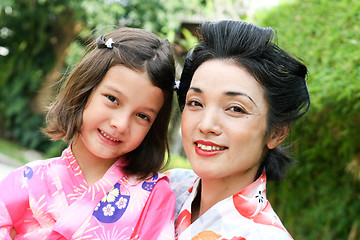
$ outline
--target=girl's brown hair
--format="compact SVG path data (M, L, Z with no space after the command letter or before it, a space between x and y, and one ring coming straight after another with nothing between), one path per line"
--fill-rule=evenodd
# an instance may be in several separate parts
M96 41L90 44L88 50L67 79L63 88L54 102L51 106L47 116L47 127L42 131L54 140L58 140L62 139L66 142L70 141L75 135L80 133L83 113L89 98L93 90L99 85L109 68L115 65L122 65L137 71L147 72L153 85L161 88L164 96L164 103L151 128L139 147L126 155L129 163L123 170L129 174L135 174L143 178L155 173L159 171L163 165L166 151L169 158L168 126L170 119L173 95L173 89L175 77L175 68L170 43L166 40L159 37L154 34L141 29L131 28L120 28L106 35L105 39L113 38L112 48L104 47L99 47Z

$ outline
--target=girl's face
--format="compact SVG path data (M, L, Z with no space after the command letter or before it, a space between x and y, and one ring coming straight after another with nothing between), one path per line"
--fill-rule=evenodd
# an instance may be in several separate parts
M133 150L139 146L150 129L155 119L163 104L164 99L162 90L152 84L147 73L135 71L122 65L117 65L110 68L97 88L93 90L83 114L81 133L76 138L72 146L73 150L86 156L96 160L110 159L114 161L120 156L125 154Z
M231 61L210 60L200 65L194 74L191 85L186 97L186 104L183 111L181 124L184 149L194 171L204 180L220 180L221 184L232 183L240 184L245 182L245 186L253 182L267 145L274 140L266 135L267 127L267 117L268 107L262 87L252 75Z

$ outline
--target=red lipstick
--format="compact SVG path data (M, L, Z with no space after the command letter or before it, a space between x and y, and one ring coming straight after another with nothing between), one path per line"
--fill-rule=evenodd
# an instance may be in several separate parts
M227 147L221 146L212 142L208 141L199 140L195 142L195 151L198 155L207 157L216 155L222 152L227 149Z

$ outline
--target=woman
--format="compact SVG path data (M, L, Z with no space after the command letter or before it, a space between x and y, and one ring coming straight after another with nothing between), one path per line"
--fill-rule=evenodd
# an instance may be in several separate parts
M204 23L201 27L202 41L186 58L178 92L178 98L182 114L182 133L184 149L194 171L177 169L170 171L170 180L177 199L176 208L176 235L178 240L193 239L292 239L273 210L266 197L266 180L282 180L284 168L294 160L285 154L279 147L289 132L291 123L303 116L309 108L310 100L305 78L307 74L306 66L288 54L274 43L275 32L270 28L262 28L249 23L234 21L222 21L213 23Z

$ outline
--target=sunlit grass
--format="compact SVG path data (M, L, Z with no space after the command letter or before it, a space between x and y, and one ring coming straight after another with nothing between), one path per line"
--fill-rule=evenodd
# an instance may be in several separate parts
M20 162L25 163L26 161L24 154L24 152L27 150L24 148L22 148L18 146L18 145L8 141L1 139L0 140L0 153L1 153L11 158Z
M24 164L30 161L43 158L41 154L32 150L24 148L14 143L7 140L1 139L0 140L0 153L20 163Z

